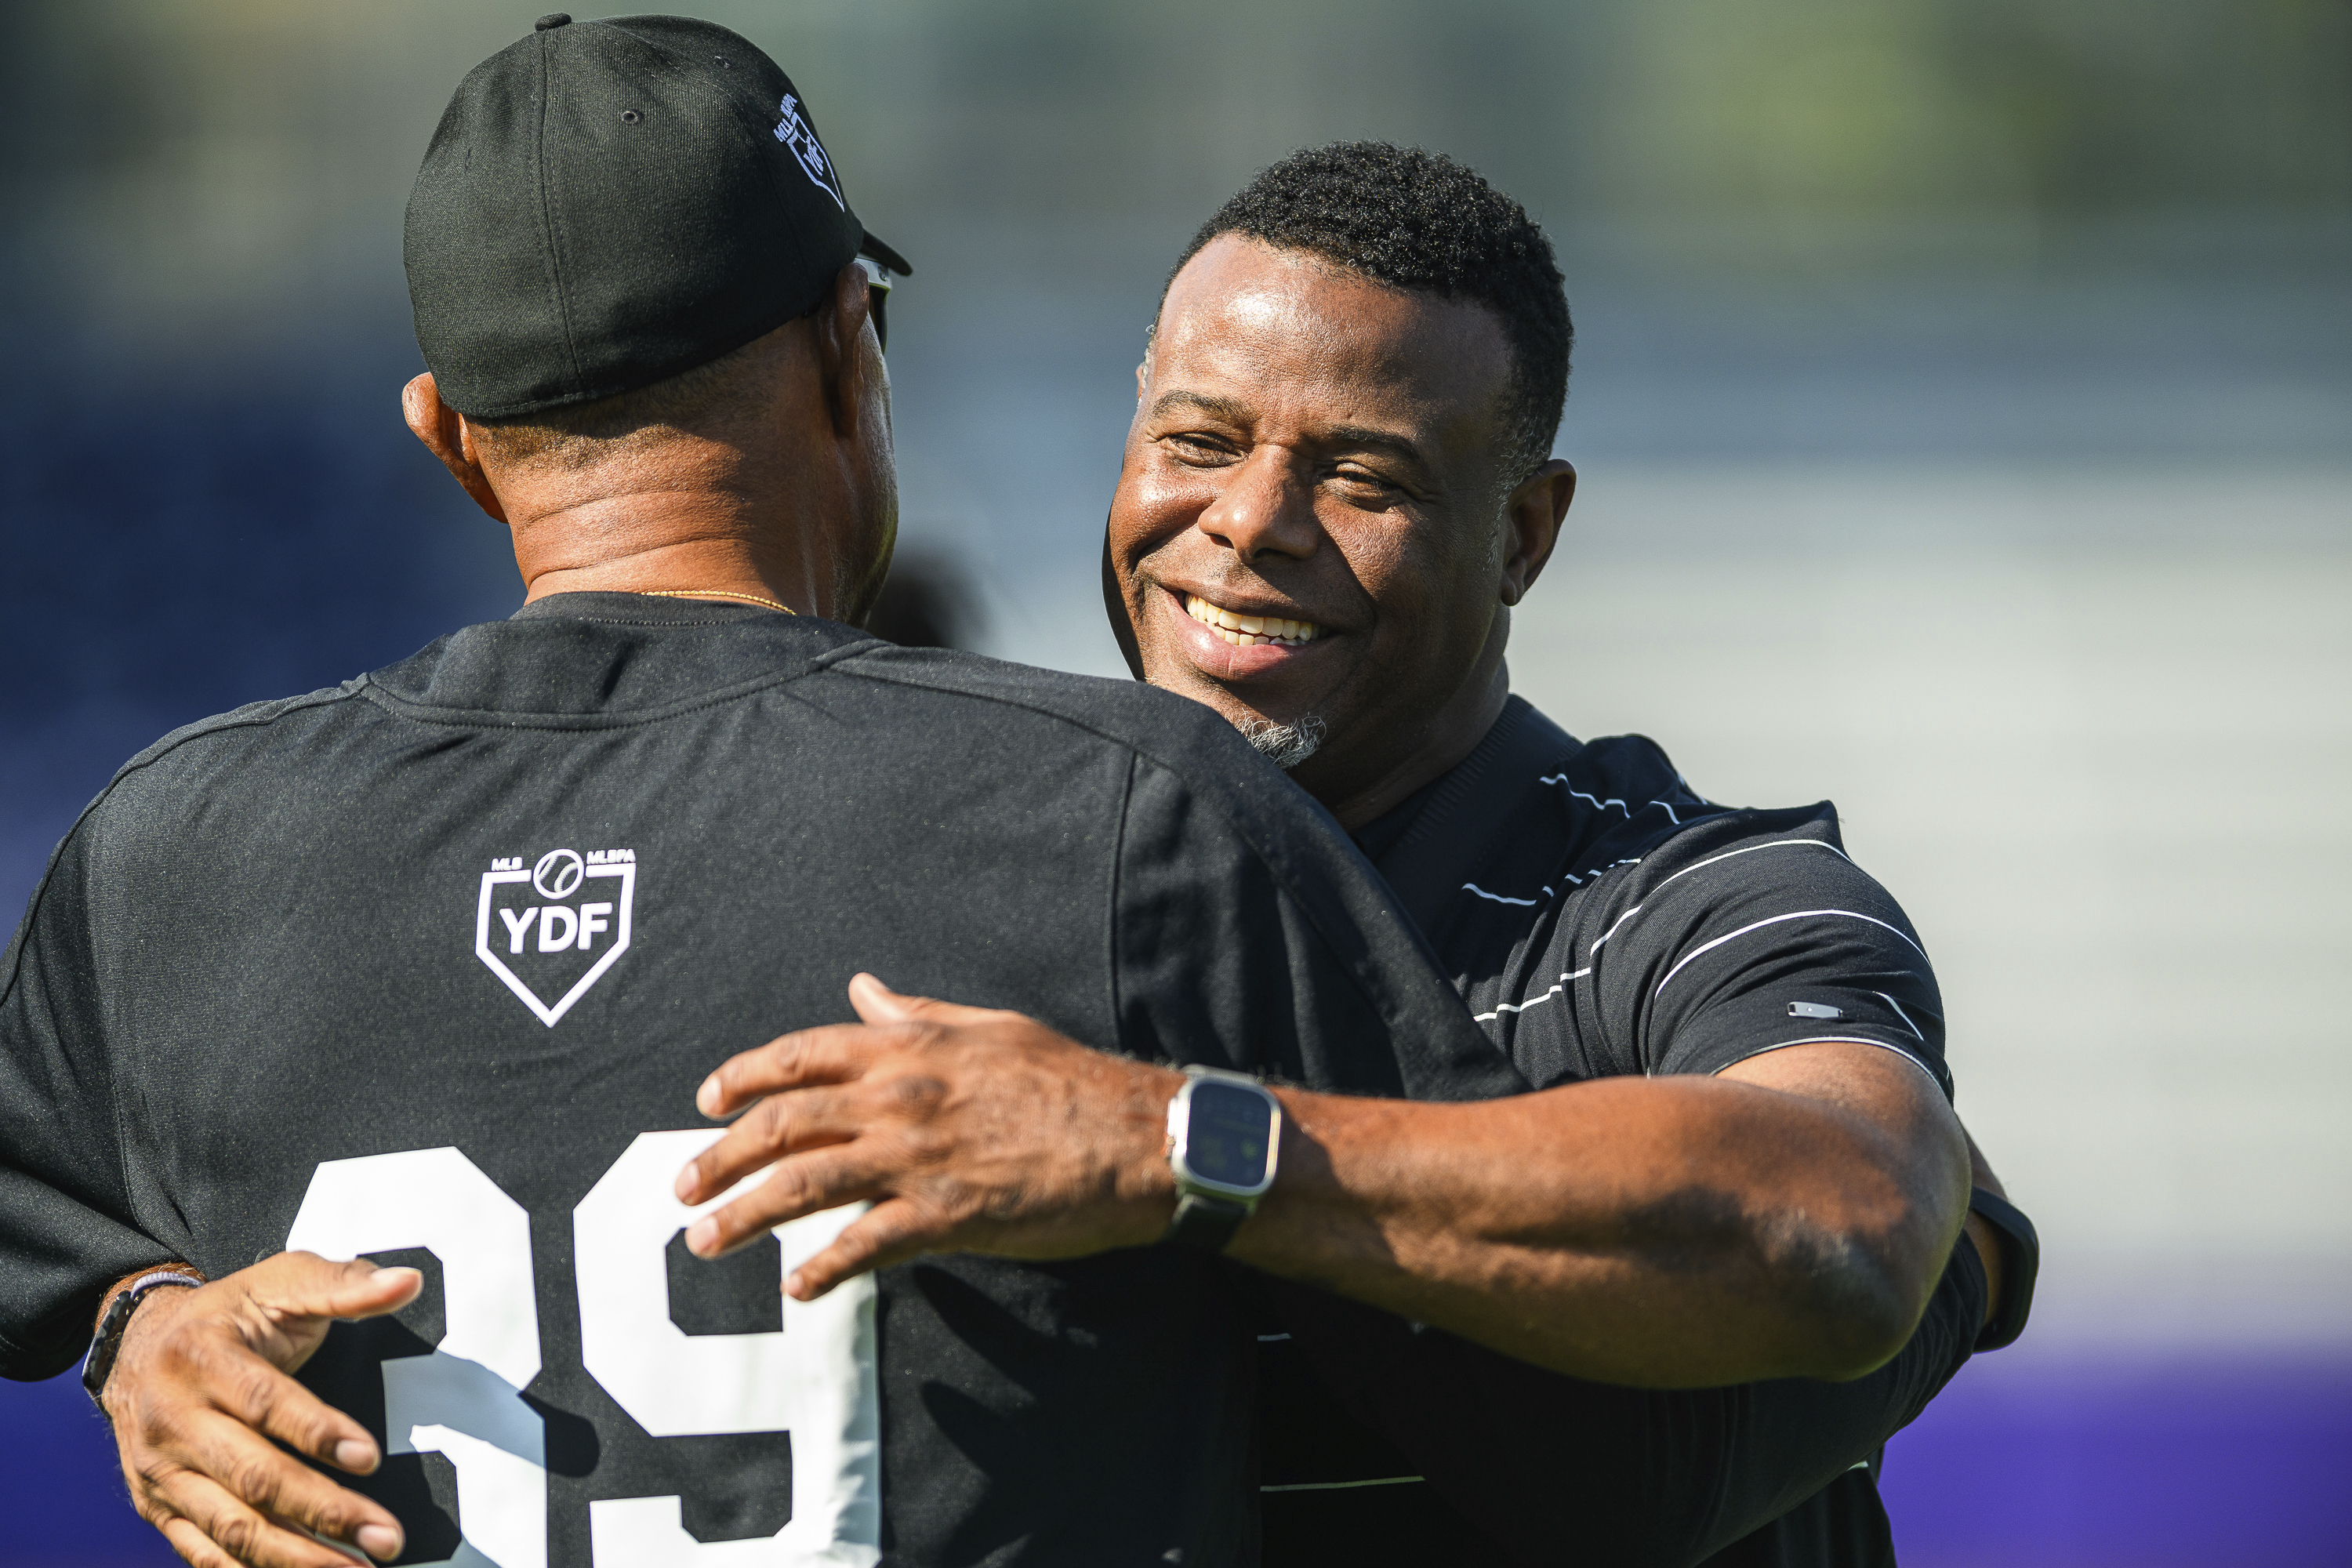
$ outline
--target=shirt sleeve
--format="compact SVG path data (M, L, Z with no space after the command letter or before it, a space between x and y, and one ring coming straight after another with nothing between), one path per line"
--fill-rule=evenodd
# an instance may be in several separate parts
M1320 806L1255 756L1219 722L1234 751L1238 789L1221 779L1199 781L1139 756L1133 764L1118 854L1111 951L1119 1034L1124 1049L1146 1058L1257 1072L1320 1090L1442 1100L1480 1099L1525 1090L1526 1083L1475 1025L1392 894Z
M173 1259L173 1250L142 1233L136 1221L117 1129L116 1093L95 980L98 964L88 899L92 821L88 816L60 846L0 963L0 1375L17 1380L45 1379L68 1368L86 1348L100 1297L110 1283L146 1266Z
M1591 943L1596 1022L1649 1074L1714 1074L1743 1059L1793 1044L1850 1040L1894 1051L1921 1067L1948 1099L1954 1087L1945 1060L1942 1003L1923 943L1895 899L1846 856L1838 842L1834 811L1826 805L1803 811L1739 814L1680 833L1650 856L1619 892L1588 918L1601 925Z

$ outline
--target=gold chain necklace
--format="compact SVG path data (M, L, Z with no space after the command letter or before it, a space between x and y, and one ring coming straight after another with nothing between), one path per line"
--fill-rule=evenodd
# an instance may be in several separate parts
M696 589L691 590L638 591L641 596L680 598L727 598L755 604L790 615L797 615L791 607L773 599L759 595L729 591Z

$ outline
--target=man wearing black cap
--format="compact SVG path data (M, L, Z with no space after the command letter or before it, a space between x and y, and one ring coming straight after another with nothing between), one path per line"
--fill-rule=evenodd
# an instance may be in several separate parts
M1257 1075L1393 1096L1497 1093L1507 1075L1344 838L1210 710L1165 693L887 647L851 630L886 570L896 521L877 290L907 265L865 235L798 89L742 37L676 17L573 24L559 15L469 74L435 134L408 215L407 263L426 364L404 396L409 425L513 538L529 603L342 687L251 707L178 731L129 763L63 841L0 968L0 1373L47 1377L87 1349L83 1378L113 1423L138 1506L190 1561L323 1568L354 1554L463 1564L1226 1563L1251 1554L1249 1326L1213 1255L1272 1178L1278 1110ZM796 1125L803 1155L766 1180L840 1203L709 1264L710 1193L676 1176L715 1137L694 1106L712 1061L782 1026L836 1020L863 965L924 990L1014 1006L1090 1045L992 1051L976 1096L964 1046L911 1028L853 1068L812 1045L799 1065L832 1089ZM957 1251L820 1293L810 1261L938 1230ZM952 1174L921 1192L863 1180L878 1159ZM890 1129L850 1142L824 1131L828 1115ZM855 1005L877 1017L896 1003L860 978Z

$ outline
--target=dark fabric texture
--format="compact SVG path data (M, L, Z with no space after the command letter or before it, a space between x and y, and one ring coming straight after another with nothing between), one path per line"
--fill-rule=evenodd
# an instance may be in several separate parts
M1334 824L1208 710L1155 690L885 646L824 621L620 594L551 598L334 690L247 709L177 732L131 763L67 837L0 967L0 1373L43 1378L71 1364L105 1284L165 1257L224 1274L278 1250L325 1163L454 1148L527 1215L541 1367L523 1393L546 1428L551 1562L584 1563L592 1500L676 1495L703 1540L773 1533L791 1493L782 1434L656 1437L585 1367L573 1210L640 1133L702 1128L692 1093L719 1060L789 1028L851 1018L843 986L862 967L906 990L1024 1011L1102 1048L1281 1075L1325 1088L1454 1098L1508 1092L1519 1079L1470 1022L1391 898ZM885 1561L898 1563L1233 1563L1255 1555L1248 1471L1251 1330L1213 1257L1147 1247L1051 1266L947 1257L887 1271L877 1304ZM396 1320L336 1328L303 1378L383 1432L391 1365L433 1350L449 1326L446 1268L421 1252L429 1289ZM685 1258L671 1268L671 1314L775 1312L774 1252L747 1276ZM455 1542L446 1462L399 1455L372 1481L422 1541ZM614 952L551 1025L533 1013Z
M1783 1568L1796 1564L1838 1564L1842 1568L1894 1568L1896 1562L1890 1523L1872 1468L1860 1466L1842 1475L1811 1500L1705 1560L1705 1568Z
M1840 849L1832 807L1761 813L1717 806L1689 789L1654 743L1637 736L1580 743L1516 697L1479 747L1454 770L1356 835L1425 931L1484 1026L1534 1088L1628 1074L1708 1073L1776 1046L1825 1038L1855 1039L1903 1053L1950 1094L1935 977L1901 909ZM1299 1287L1272 1282L1259 1305L1262 1469L1267 1481L1329 1483L1395 1473L1425 1474L1427 1486L1264 1495L1269 1568L1329 1560L1288 1551L1361 1498L1384 1523L1370 1540L1491 1535L1499 1561L1688 1564L1756 1530L1740 1564L1858 1568L1882 1560L1862 1550L1875 1497L1868 1473L1849 1468L1875 1452L1967 1359L1982 1310L1983 1272L1963 1241L1914 1340L1888 1368L1852 1384L1796 1382L1693 1392L1635 1392L1556 1376L1438 1332ZM1402 1548L1348 1558L1369 1568L1423 1561ZM1790 1001L1837 1009L1836 1020L1790 1017Z
M1388 1440L1430 1484L1423 1512L1459 1516L1465 1529L1497 1543L1497 1561L1528 1564L1608 1564L1612 1568L1688 1568L1797 1510L1818 1515L1769 1530L1740 1564L1857 1566L1874 1559L1814 1555L1811 1543L1837 1542L1836 1514L1853 1506L1846 1474L1915 1417L1968 1359L1985 1301L1985 1274L1970 1243L1962 1238L1906 1351L1870 1376L1844 1383L1790 1379L1705 1390L1643 1391L1565 1377L1318 1291L1277 1283L1273 1300L1302 1358L1347 1419L1318 1426L1360 1424ZM1264 1494L1268 1544L1292 1532L1275 1518L1297 1494ZM1315 1563L1315 1557L1281 1558L1267 1551L1268 1568ZM1269 1445L1261 1470L1271 1476L1286 1462ZM1366 1568L1412 1561L1401 1556L1365 1556ZM1849 1489L1821 1503L1811 1500L1832 1488Z
M430 142L405 214L404 252L417 342L445 402L477 418L508 418L616 395L711 360L815 309L864 237L805 103L788 77L753 44L721 26L681 16L636 16L579 22L527 35L479 65L460 83Z

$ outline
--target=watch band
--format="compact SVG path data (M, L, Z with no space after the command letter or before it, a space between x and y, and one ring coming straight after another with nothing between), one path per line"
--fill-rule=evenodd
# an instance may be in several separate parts
M207 1282L193 1273L178 1269L160 1269L142 1276L112 1299L94 1335L80 1374L84 1389L103 1415L107 1415L102 1400L102 1390L120 1352L121 1341L133 1312L145 1295L155 1289L170 1287L201 1288Z
M2039 1237L2029 1217L2004 1199L1982 1188L1971 1188L1969 1211L1983 1218L1996 1231L2002 1256L2002 1287L1991 1316L1979 1331L1972 1349L1978 1352L2001 1349L2015 1342L2024 1331L2032 1305L2039 1263Z
M1250 1206L1237 1201L1189 1192L1181 1196L1173 1218L1162 1239L1167 1242L1213 1252L1222 1252L1252 1211Z

